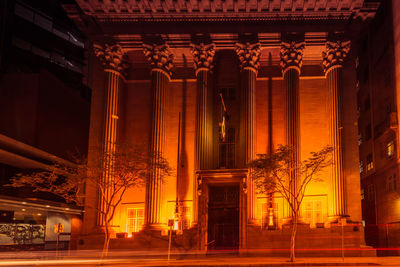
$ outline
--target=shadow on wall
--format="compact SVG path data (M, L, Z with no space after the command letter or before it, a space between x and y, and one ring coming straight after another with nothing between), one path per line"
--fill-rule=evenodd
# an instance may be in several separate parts
M178 187L178 200L184 200L188 192L189 182L189 172L187 163L188 159L186 148L186 120L187 122L186 116L187 94L187 80L183 78L182 91L182 106L180 132L180 140L177 141L180 142L179 160L177 172L178 182L179 186ZM187 65L187 59L183 53L184 68L186 72L189 69ZM185 75L186 78L189 75Z

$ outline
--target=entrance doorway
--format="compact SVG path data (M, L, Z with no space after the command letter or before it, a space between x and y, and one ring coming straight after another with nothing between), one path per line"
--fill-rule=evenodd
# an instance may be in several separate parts
M208 251L219 250L228 250L233 252L238 250L239 246L239 185L234 186L209 186L209 193L208 216Z

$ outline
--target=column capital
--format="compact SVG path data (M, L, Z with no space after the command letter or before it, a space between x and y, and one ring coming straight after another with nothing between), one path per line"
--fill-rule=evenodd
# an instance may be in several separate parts
M97 44L93 44L94 52L97 58L99 59L103 66L105 71L106 71L110 70L115 71L120 74L125 74L126 68L127 70L128 65L125 59L125 55L123 51L121 46L117 44L111 45L107 44L101 45Z
M323 51L322 54L323 58L322 65L325 74L331 69L334 67L339 67L343 66L344 59L346 58L350 50L351 45L351 41L341 41L339 40L335 42L329 41L327 41L325 45L326 51Z
M259 62L261 51L261 45L259 42L255 43L251 43L247 42L245 43L236 43L236 52L239 58L241 71L242 70L246 69L250 69L256 72L258 71L259 66Z
M168 44L143 44L144 54L146 56L147 60L151 65L152 69L152 71L160 71L164 73L170 78L172 74L173 62L173 55L170 50Z
M213 60L215 53L215 45L214 43L206 44L202 43L198 44L193 44L192 42L191 47L191 52L193 56L194 66L197 76L197 73L201 70L206 70L208 71L213 69Z
M292 41L290 42L281 42L280 57L280 67L281 65L283 75L288 69L293 68L299 71L299 74L303 63L303 51L305 47L305 42L298 42Z

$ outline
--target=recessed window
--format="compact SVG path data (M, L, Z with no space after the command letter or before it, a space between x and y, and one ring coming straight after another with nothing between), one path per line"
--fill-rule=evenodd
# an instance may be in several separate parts
M191 219L190 214L190 208L187 206L182 206L180 207L181 225L180 229L189 229L190 227L190 223Z
M221 93L224 100L224 101L235 100L236 96L236 93L235 88L220 88L219 91Z
M363 162L362 159L359 163L359 170L361 174L364 170Z
M371 124L368 124L365 129L365 138L367 142L371 137Z
M386 145L386 154L388 157L392 157L394 154L395 150L394 141L392 140L393 141L389 141Z
M372 156L372 154L369 154L367 157L367 164L366 168L367 166L367 171L368 171L372 170L374 166Z
M234 168L235 164L235 128L228 128L227 135L227 136L224 141L220 140L219 149L219 164L220 168L224 168L229 169Z
M315 227L317 223L323 223L322 210L322 202L319 200L311 200L305 202L304 208L303 213L304 211L304 220L309 223L313 227Z
M368 187L368 192L367 194L368 200L373 201L375 198L375 191L374 186L373 184L369 184Z
M144 208L128 208L127 213L127 227L126 225L127 232L129 235L133 232L138 232L141 230L144 223Z
M396 174L393 174L388 177L387 178L387 190L388 192L392 192L397 191L397 179Z

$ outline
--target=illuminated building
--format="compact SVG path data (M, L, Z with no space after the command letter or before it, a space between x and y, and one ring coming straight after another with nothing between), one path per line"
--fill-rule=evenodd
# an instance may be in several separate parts
M400 32L399 21L400 17L398 1L384 1L360 43L357 72L358 76L358 81L359 137L360 173L361 179L363 219L365 223L365 231L366 241L368 245L384 248L380 253L385 254L398 254L397 250L390 250L390 248L398 248L400 244L399 227L400 214L399 183L399 140L398 121L400 77L400 53L399 36Z
M83 209L69 204L51 194L35 193L27 188L15 188L3 186L10 183L10 179L18 173L46 169L55 162L67 162L69 153L79 152L85 154L87 150L88 128L90 104L90 91L82 82L82 60L84 53L84 41L83 37L65 14L64 10L55 1L25 1L5 0L0 3L0 22L1 26L0 39L0 199L0 250L6 250L8 245L20 247L25 245L31 249L55 249L56 237L53 228L55 222L63 222L66 232L71 232L75 226L79 229ZM61 249L67 249L70 236L62 236L60 244Z
M260 153L269 153L280 144L290 144L298 149L297 160L306 158L309 153L330 144L336 147L334 165L324 173L324 181L310 185L302 207L303 222L298 233L298 247L315 249L324 248L340 248L342 243L340 222L344 222L344 242L352 254L363 253L357 250L365 244L361 220L360 177L358 171L356 72L356 54L360 33L374 15L378 4L373 1L300 1L188 0L118 1L76 0L77 4L65 4L64 8L93 44L93 50L88 59L88 76L92 78L89 86L93 88L89 148L117 142L143 144L162 152L172 165L177 167L177 176L163 184L153 176L145 190L130 190L124 198L113 223L115 232L134 232L133 238L112 239L111 248L167 248L167 242L162 237L169 219L173 219L177 201L180 225L183 230L182 238L194 236L191 248L203 251L227 248L242 251L254 249L287 248L289 243L289 232L287 222L290 218L287 205L280 196L275 196L272 204L267 203L266 196L257 194L251 180L247 178L246 162ZM81 247L98 247L101 227L97 222L96 199L96 188L88 187ZM225 123L226 127L224 142L219 135L219 126ZM223 116L224 112L220 94L222 94L228 116Z

